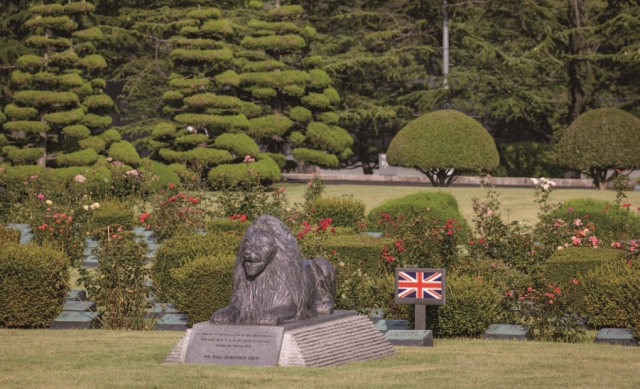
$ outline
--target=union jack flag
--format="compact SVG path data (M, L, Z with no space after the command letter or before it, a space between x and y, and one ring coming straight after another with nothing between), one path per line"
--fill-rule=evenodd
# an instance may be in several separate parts
M398 290L397 298L408 298L429 299L442 300L442 272L418 272L402 271L397 273L398 275Z

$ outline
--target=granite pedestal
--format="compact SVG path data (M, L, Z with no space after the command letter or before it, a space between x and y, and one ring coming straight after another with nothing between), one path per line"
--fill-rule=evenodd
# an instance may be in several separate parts
M390 330L385 333L385 339L389 341L394 346L424 347L434 347L433 331L429 330Z
M89 329L93 327L99 327L100 323L101 313L77 311L62 311L50 324L50 329Z
M638 346L637 340L634 338L632 329L606 328L602 328L598 333L595 338L594 343L602 343L615 344L627 346Z
M518 325L492 324L485 332L482 336L482 339L507 340L527 340L530 334L529 327Z
M308 319L275 326L247 325L213 325L208 322L197 323L192 329L188 330L166 359L164 364L183 363L230 365L279 366L311 366L316 367L338 365L354 361L361 361L375 359L395 354L393 347L367 317L356 315L356 311L336 311L332 315L312 317Z

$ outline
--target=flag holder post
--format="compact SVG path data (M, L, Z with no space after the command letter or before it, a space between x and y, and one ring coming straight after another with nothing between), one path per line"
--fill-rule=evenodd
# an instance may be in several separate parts
M415 330L426 330L426 305L420 304L416 304L414 305L415 309Z

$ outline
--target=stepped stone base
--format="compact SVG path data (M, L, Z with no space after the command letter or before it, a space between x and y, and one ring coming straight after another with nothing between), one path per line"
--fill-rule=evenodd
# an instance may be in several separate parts
M294 366L319 367L340 365L350 362L371 360L395 354L393 347L367 317L353 314L332 321L289 330L285 332L279 359L278 366Z
M207 322L199 323L185 333L165 360L163 364L192 363L230 365L240 364L266 366L299 366L318 367L339 365L350 362L371 360L395 354L394 348L367 317L356 315L356 311L336 311L333 315L316 317L301 321L275 326L241 325L212 325Z

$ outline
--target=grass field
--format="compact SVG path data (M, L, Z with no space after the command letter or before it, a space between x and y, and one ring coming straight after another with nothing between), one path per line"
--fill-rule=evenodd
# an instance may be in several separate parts
M375 361L354 363L332 368L265 368L182 365L163 366L161 362L182 334L172 332L79 331L24 330L0 330L0 388L278 388L464 388L636 388L640 386L640 348L605 345L491 341L457 339L453 340L436 340L435 348L400 348L397 355Z
M423 191L429 192L438 191L450 193L456 197L462 214L468 219L472 214L472 199L475 197L483 199L487 190L479 187L456 187L442 188L407 186L345 185L328 184L324 196L337 196L352 195L365 203L367 211L389 199ZM496 188L501 194L503 216L510 221L525 221L532 225L537 220L538 204L534 203L534 190L527 188ZM615 199L615 192L584 189L560 189L552 192L551 202L564 202L570 199L579 198L591 198L610 201ZM306 187L306 184L285 184L286 192L291 203L302 202L302 196ZM629 202L633 204L632 210L640 206L640 192L626 192Z

